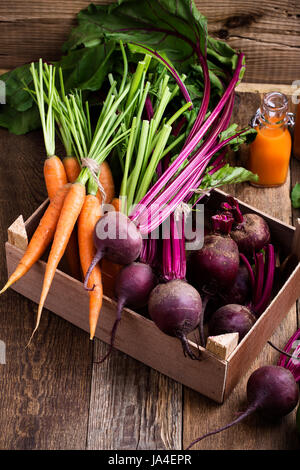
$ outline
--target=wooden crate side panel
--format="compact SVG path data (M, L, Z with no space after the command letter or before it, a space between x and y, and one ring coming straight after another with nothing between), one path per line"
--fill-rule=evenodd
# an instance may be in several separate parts
M124 309L122 318L115 341L116 348L177 381L221 403L223 399L227 364L228 363L203 350L201 361L195 361L184 357L179 341L164 334L149 320L128 309ZM85 331L89 332L88 315L88 293L83 290L82 284L57 269L46 303L45 307ZM35 302L39 301L45 269L45 263L39 260L27 274L14 285L15 290ZM110 332L115 318L116 308L115 302L105 296L99 322L95 336L108 344L110 340ZM22 255L22 251L7 242L6 249L8 271L9 275L16 266ZM197 349L192 345L192 348L197 355Z
M252 329L244 338L229 358L228 363L228 371L224 398L226 398L237 384L241 377L248 369L260 352L272 334L288 313L293 305L300 296L300 264L298 266L264 313L257 321Z

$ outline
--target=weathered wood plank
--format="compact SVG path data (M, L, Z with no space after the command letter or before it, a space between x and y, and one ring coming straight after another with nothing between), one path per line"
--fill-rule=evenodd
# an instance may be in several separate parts
M108 346L98 340L95 343L88 435L88 449L152 450L159 449L181 449L182 439L182 386L178 383L117 351L113 351L111 356L104 364L96 364L107 352Z
M245 393L247 380L252 371L262 365L277 363L278 354L267 344L264 349L227 400L221 407L213 403L188 389L184 389L184 409L183 442L185 447L195 438L207 432L218 428L234 419L236 411L245 409L246 403L246 397ZM296 449L300 446L295 427L295 413L292 413L281 421L276 423L268 423L257 415L248 418L244 423L239 425L238 429L233 428L204 440L193 448L198 449L278 449ZM229 190L231 194L261 210L287 223L292 223L292 213L290 199L290 175L287 182L279 188L262 189L253 187L248 184L243 184ZM256 109L259 103L259 96L244 93L237 96L233 118L234 122L238 122L242 126L247 124L249 117ZM294 306L272 337L272 341L282 347L297 327L296 311ZM237 161L244 161L247 155L244 149L237 157Z
M209 30L211 34L218 38L224 39L235 48L241 50L246 54L247 66L245 80L251 82L274 83L290 83L300 77L300 38L299 34L300 18L300 3L296 0L263 0L258 4L249 0L225 0L212 2L208 0L196 0L196 3L203 14L208 18ZM49 1L33 0L29 2L18 0L0 2L0 20L1 24L0 35L1 48L0 55L0 68L13 68L26 62L42 57L49 60L57 59L61 53L61 46L66 39L71 27L76 24L75 16L78 11L89 4L90 0L67 0L63 2L56 0ZM97 0L96 4L107 3L111 0Z
M246 0L242 1L238 0L214 2L205 1L199 3L202 12L208 18L209 30L212 34L221 39L225 39L232 47L241 50L245 53L247 66L245 80L249 82L276 83L290 83L294 80L298 79L300 66L293 63L294 59L299 60L300 50L299 21L300 5L297 0L287 1L276 1L263 0L258 3Z
M25 348L33 328L36 314L36 305L27 299L11 290L1 296L0 311L0 339L6 343L6 365L0 365L0 397L1 407L0 428L0 449L85 449L88 417L92 354L92 345L85 333L44 309L40 327L29 349ZM0 130L0 252L1 286L7 278L4 253L4 244L7 239L7 228L21 212L27 218L45 198L46 193L42 176L43 152L41 133L33 133L27 136L13 136L4 130Z

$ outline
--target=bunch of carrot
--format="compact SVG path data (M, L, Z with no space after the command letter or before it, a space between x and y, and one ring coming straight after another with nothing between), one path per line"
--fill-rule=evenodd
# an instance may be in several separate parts
M83 277L94 257L93 230L102 213L103 193L108 204L114 198L114 183L109 166L105 160L114 146L121 142L128 132L118 131L126 113L118 116L117 111L118 107L126 97L129 90L128 85L122 92L116 93L116 83L113 82L101 110L94 134L92 134L88 104L84 106L81 94L76 92L67 96L64 91L62 75L60 71L60 93L58 93L55 83L55 67L44 64L40 60L38 68L32 63L31 70L35 90L29 90L34 97L39 108L47 157L44 164L44 177L50 202L20 262L1 291L2 293L25 274L43 254L52 241L52 244L47 263L34 332L38 328L43 307L58 265L65 252L69 249L69 259L76 259L76 251L77 239L75 229L77 223L77 229L80 261ZM90 297L89 319L91 340L93 338L102 304L103 293L100 267L96 266L89 281ZM55 122L67 154L63 161L55 155ZM99 168L98 174L100 191L95 176L88 165L84 167L81 162L85 159L95 162ZM115 207L119 204L115 201Z
M168 120L163 116L167 106L180 89L176 84L171 91L168 86L169 78L165 70L160 73L153 84L146 80L146 75L151 59L146 55L137 65L136 71L132 75L128 75L128 65L124 47L120 41L124 70L121 82L117 83L112 74L108 74L109 89L100 110L96 125L92 128L88 103L83 101L82 92L75 90L66 95L61 68L57 72L55 67L39 61L38 65L31 64L34 89L26 89L36 102L39 109L47 158L44 164L44 177L50 203L19 264L0 293L4 291L25 274L42 255L48 246L52 243L47 263L35 326L32 336L38 328L43 308L57 267L62 257L66 256L72 276L78 278L85 277L95 255L93 236L95 226L103 212L103 203L112 203L115 209L127 212L130 208L120 207L120 199L114 199L114 183L110 169L106 159L115 147L123 173L120 195L134 205L147 192L160 161L166 154L183 140L184 134L169 142L171 124L189 108L190 103L185 104ZM102 302L103 292L101 270L98 263L93 270L87 284L90 297L89 315L90 337L94 337ZM55 153L55 129L64 145L66 156L61 160ZM157 95L154 105L153 112L149 114L150 93ZM141 119L146 109L149 120Z

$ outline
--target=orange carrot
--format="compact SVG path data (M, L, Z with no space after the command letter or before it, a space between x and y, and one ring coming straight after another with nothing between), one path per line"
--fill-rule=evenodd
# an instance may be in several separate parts
M69 270L69 274L74 278L78 280L82 280L81 268L80 266L79 251L77 233L76 227L75 227L72 232L68 243L65 252L65 256L66 260Z
M27 273L33 265L42 255L50 243L54 235L61 210L66 196L71 186L69 183L60 189L55 195L55 196L51 201L30 241L25 253L14 272L12 274L4 287L0 293L2 293L9 287Z
M68 182L66 173L62 162L57 156L48 157L45 161L44 166L44 177L46 185L48 196L51 200L55 195L58 190Z
M64 201L59 218L56 229L50 253L48 258L41 295L38 310L36 325L32 334L31 338L37 329L39 324L43 307L58 265L64 253L72 232L82 208L85 198L85 185L79 182L75 182L71 187Z
M73 230L68 244L65 251L65 255L70 275L74 278L80 280L81 278L81 273L78 246L77 234L76 230ZM81 167L79 163L77 158L72 156L68 156L62 159L63 164L67 177L69 183L74 183L79 175L81 170Z
M114 297L115 293L115 284L116 278L118 274L123 267L123 265L120 265L112 262L104 258L100 262L102 277L103 290L105 294L106 295L110 297Z
M114 197L115 191L114 182L111 170L108 163L105 161L101 164L100 169L99 180L105 192L106 196L105 203L110 204L112 200ZM100 191L97 191L97 196L100 202L102 201L102 197L100 193Z
M79 249L81 264L84 276L85 276L96 252L93 239L94 228L101 215L101 206L97 197L93 195L87 195L78 220L78 235ZM89 309L90 339L93 339L102 305L103 292L101 272L99 264L97 264L92 271L87 285L90 290L89 293L90 296Z
M121 209L121 202L119 198L114 198L111 203L114 207L117 212L119 212Z
M76 157L68 156L64 158L63 159L63 163L68 180L70 183L74 183L79 175L81 170L81 167Z
M101 164L100 169L99 180L106 194L106 203L110 203L114 197L115 191L114 183L112 173L108 163L105 161ZM67 175L68 181L72 183L75 182L80 173L81 168L79 163L76 157L67 156L63 160L63 164ZM98 190L97 196L100 202L102 197Z

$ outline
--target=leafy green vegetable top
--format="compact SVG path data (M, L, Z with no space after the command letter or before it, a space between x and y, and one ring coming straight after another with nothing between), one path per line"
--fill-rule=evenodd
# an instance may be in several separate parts
M291 199L293 207L297 209L298 208L300 208L300 183L296 183L291 193Z
M86 9L81 11L77 17L79 25L71 33L69 38L63 47L63 51L67 52L80 46L88 47L96 42L100 42L105 38L120 40L126 43L134 43L147 46L166 55L171 62L180 72L189 70L188 65L197 63L194 55L199 52L210 61L210 70L217 76L221 73L224 77L224 69L231 71L235 69L237 64L237 54L229 45L224 42L209 37L207 31L207 20L198 10L193 0L120 0L115 3L107 5L96 5L92 4Z
M81 11L78 15L79 26L73 31L64 47L64 51L75 48L82 44L87 45L105 35L110 38L127 42L134 42L140 44L146 44L156 50L165 52L169 59L173 62L183 63L191 59L194 52L194 46L197 44L204 56L206 50L207 28L206 19L198 10L192 0L182 0L178 2L171 0L122 0L113 4L107 5L91 5L85 10Z
M185 83L195 109L192 113L186 113L187 120L192 122L202 101L204 80L202 68L199 64L199 54L207 57L210 83L210 109L213 109L219 96L224 92L224 87L237 61L237 54L229 45L208 36L206 19L198 10L193 0L120 0L115 3L107 5L91 5L78 14L78 26L71 31L69 38L63 47L65 55L55 65L62 68L67 93L76 88L88 93L100 90L109 71L118 76L121 60L121 55L118 41L123 40L127 43L143 45L154 52L158 52L175 69L186 75ZM30 95L23 90L32 86L29 65L24 65L2 76L1 79L5 81L7 93L7 104L0 107L0 125L17 134L25 133L40 126L37 109ZM131 49L128 60L137 64L136 55ZM182 104L183 98L179 96L174 104L179 108ZM156 67L162 66L157 62Z

